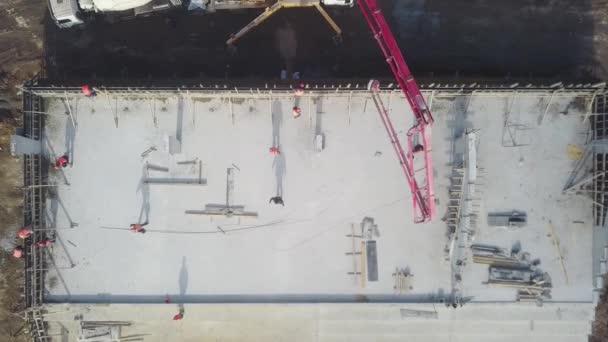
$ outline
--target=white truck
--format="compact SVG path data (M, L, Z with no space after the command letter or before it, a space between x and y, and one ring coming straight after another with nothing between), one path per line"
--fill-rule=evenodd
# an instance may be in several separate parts
M199 8L208 12L212 12L218 10L231 10L253 8L263 8L271 6L279 0L168 0L48 0L49 4L50 14L58 26L62 28L67 28L84 24L88 18L96 14L112 15L124 18L149 15L156 12L169 10L173 9L178 10L185 10ZM352 6L355 0L318 0L323 4L331 6Z
M179 6L181 7L181 0L84 0L48 0L50 12L51 16L59 27L63 28L67 28L84 24L87 18L97 13L104 13L127 17L165 10Z

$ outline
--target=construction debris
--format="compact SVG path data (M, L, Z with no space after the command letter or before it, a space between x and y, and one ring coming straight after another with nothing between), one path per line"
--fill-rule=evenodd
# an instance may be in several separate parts
M581 160L583 157L585 152L583 148L581 146L572 144L568 144L567 149L568 159L575 161Z
M317 152L321 152L324 148L325 144L325 138L323 134L317 134L315 137L315 148Z
M226 200L225 204L206 204L204 210L186 210L185 213L188 214L212 216L223 216L227 217L240 216L244 217L257 218L258 214L255 212L248 212L244 210L245 206L241 205L233 205L234 179L234 168L228 168L227 171L226 194ZM199 177L200 184L202 185L203 179ZM206 180L204 180L204 184L206 184Z
M196 158L192 160L178 161L176 164L180 165L195 164L197 163L198 159L199 158Z
M380 236L378 227L374 222L374 218L365 216L359 225L354 223L350 224L351 232L345 236L352 239L352 249L346 255L353 255L353 271L346 273L354 276L355 285L357 283L357 279L361 279L361 288L365 288L366 281L378 281L378 262L376 242L374 239ZM355 249L357 245L355 239L360 239L361 243L360 251ZM357 260L360 255L360 268L358 265Z
M413 274L411 274L409 268L396 268L395 272L392 275L394 280L394 284L393 289L395 290L395 294L401 295L410 292L413 288L412 284L413 278Z
M163 172L168 172L170 168L148 163L146 163L146 168L149 170L151 170Z
M368 217L366 217L362 220L361 225L361 235L367 239L368 240L379 237L380 235L378 228L378 225L374 223L374 218Z
M479 191L478 181L479 175L483 170L478 169L476 141L476 135L474 131L463 134L455 143L463 153L456 158L452 172L451 183L449 190L448 211L446 217L448 228L448 240L444 249L446 260L451 262L451 270L452 296L454 303L461 302L461 287L463 270L469 258L468 248L473 241L477 228L478 195Z
M145 178L143 181L144 184L159 185L193 185L206 186L207 184L207 179L191 178ZM161 171L163 170L158 170Z
M351 238L351 251L344 254L351 255L353 263L353 270L347 273L348 275L352 275L355 286L358 284L360 279L361 288L365 288L366 281L365 270L366 263L365 254L365 241L361 240L360 247L359 251L356 249L357 243L355 239L362 239L364 235L355 235L355 224L350 225L351 230L350 234L345 236ZM360 257L360 268L357 261L359 255Z
M141 157L147 157L152 151L156 151L157 150L155 146L151 146L150 148L143 152L142 151Z
M547 273L537 272L534 271L530 268L511 268L500 266L489 266L489 276L488 283L501 284L511 284L515 286L529 287L530 285L535 286L539 286L541 287L547 284L550 286L551 280Z
M552 285L551 278L548 273L542 271L539 267L540 260L532 260L530 254L526 252L521 252L520 244L516 244L509 253L504 249L496 246L478 244L470 246L473 252L473 262L478 263L489 264L489 269L488 281L483 284L514 288L518 289L518 299L529 300L533 299L537 301L541 304L543 299L549 299Z
M376 241L366 241L367 271L367 281L378 281L378 263L377 248Z
M505 249L494 246L479 244L475 244L471 246L473 253L473 262L476 263L514 267L525 267L526 264L517 259L512 257Z
M78 341L81 342L108 341L125 341L121 337L121 328L124 327L131 326L131 322L111 321L81 321L78 334Z
M421 310L407 309L400 309L400 313L402 318L406 318L427 319L437 319L438 315L436 311Z
M255 218L259 215L255 212L247 212L244 210L244 206L231 206L211 204L206 204L204 210L186 210L185 213L188 214L200 215L213 216L223 216L227 217L240 216Z
M488 213L488 217L487 222L489 226L506 227L510 228L514 227L518 228L526 226L527 222L527 214L522 211L515 210L508 212L496 212Z
M549 231L549 236L551 237L553 246L554 246L562 271L566 284L569 284L569 280L567 272L564 261L564 257L560 246L560 240L550 219L548 223Z

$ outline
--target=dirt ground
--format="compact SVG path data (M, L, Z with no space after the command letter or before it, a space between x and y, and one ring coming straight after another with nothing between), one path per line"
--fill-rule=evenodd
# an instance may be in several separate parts
M198 16L175 14L111 23L101 17L82 28L60 30L50 21L44 0L1 0L0 8L0 190L0 341L18 341L24 339L23 322L17 315L21 310L22 265L9 257L9 252L16 242L14 236L21 222L21 164L8 153L10 135L21 121L18 86L40 72L56 80L83 79L89 82L105 78L191 78L206 77L235 79L277 78L282 67L300 71L305 79L336 78L363 78L389 76L389 71L358 9L333 9L328 11L344 31L342 44L333 44L331 31L314 9L284 9L241 40L234 49L225 48L225 40L256 16L259 11L239 11ZM608 0L521 0L496 2L492 0L380 0L382 7L416 77L457 78L461 77L506 78L515 77L575 80L605 80L608 76ZM608 296L603 295L591 341L608 341Z
M604 291L604 292L596 309L596 319L593 324L593 333L588 342L604 342L608 341L608 285ZM608 280L608 277L605 277L605 280Z
M9 252L16 243L15 234L22 220L22 189L21 164L19 160L12 157L9 152L10 136L20 124L22 116L20 112L21 102L17 87L25 80L32 77L41 70L42 42L42 20L45 9L42 2L33 2L22 0L10 0L0 2L0 190L0 280L0 341L26 341L24 320L18 316L23 309L22 295L23 267L21 262L12 258Z

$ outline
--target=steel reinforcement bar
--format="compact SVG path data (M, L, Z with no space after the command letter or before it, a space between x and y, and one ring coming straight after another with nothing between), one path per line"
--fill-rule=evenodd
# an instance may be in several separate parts
M176 81L169 85L165 82L141 85L127 81L119 81L97 82L89 80L88 85L113 95L123 95L127 96L140 95L176 95L229 93L234 97L242 96L263 95L285 93L293 90L302 82L308 93L312 93L316 96L323 94L331 94L348 96L352 93L364 93L369 94L367 87L369 80L360 80L329 82L296 81L289 83L258 82L249 84L242 83L236 84L226 82L202 83L180 83ZM551 84L512 83L496 84L462 83L420 83L420 88L425 94L441 93L442 96L493 93L491 94L502 93L509 94L516 90L521 94L532 94L552 92L569 94L576 93L586 94L599 91L606 87L606 83L567 83L558 82ZM84 82L56 82L49 80L40 80L35 84L24 89L24 92L30 92L45 97L63 97L69 95L81 94L80 86L88 83ZM379 87L380 92L401 92L396 82L380 82Z

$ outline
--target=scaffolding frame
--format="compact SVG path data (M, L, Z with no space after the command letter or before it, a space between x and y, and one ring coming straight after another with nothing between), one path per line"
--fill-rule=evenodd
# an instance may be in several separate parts
M588 109L588 113L583 117L583 123L590 119L590 132L581 157L574 164L562 193L567 194L580 195L591 202L592 206L594 225L600 227L606 227L606 222L608 198L608 93L604 90L592 94L591 102Z
M29 327L29 331L34 341L46 342L50 340L47 334L47 326L43 319L42 306L44 302L44 279L47 266L45 250L41 248L36 248L36 244L44 239L47 234L44 219L44 205L47 188L45 186L46 172L44 166L44 160L41 154L34 155L24 155L23 160L24 203L23 218L23 225L32 228L33 234L24 240L24 263L25 281L24 288L25 310L25 317ZM44 124L43 98L28 92L23 94L24 122L23 136L37 141L41 141Z
M606 220L608 197L608 177L605 176L608 169L608 135L608 93L596 94L592 107L593 111L591 120L593 129L593 143L592 147L593 161L591 180L593 181L592 186L592 198L594 222L596 226L606 227Z

